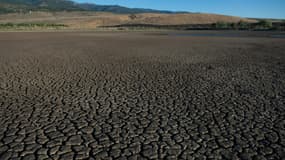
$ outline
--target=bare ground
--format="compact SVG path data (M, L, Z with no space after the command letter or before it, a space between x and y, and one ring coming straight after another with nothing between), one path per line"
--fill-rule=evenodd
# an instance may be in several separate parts
M0 33L0 159L112 159L256 159L284 159L285 137L285 39L253 37L207 37L173 36L149 33L78 32L52 33Z

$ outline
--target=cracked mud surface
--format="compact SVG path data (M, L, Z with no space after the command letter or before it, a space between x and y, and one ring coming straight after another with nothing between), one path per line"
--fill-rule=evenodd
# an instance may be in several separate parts
M285 157L285 39L254 38L176 37L148 35L140 33L69 33L0 33L0 160L21 159L25 160L40 159L225 159L281 159Z

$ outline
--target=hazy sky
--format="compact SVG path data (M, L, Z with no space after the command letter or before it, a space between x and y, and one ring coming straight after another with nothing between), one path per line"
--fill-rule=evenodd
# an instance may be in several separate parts
M167 10L178 11L202 12L207 13L213 13L230 15L246 17L254 17L259 18L257 17L268 18L281 18L285 19L285 0L73 0L79 2L86 2L100 4L115 4L135 8L146 8Z

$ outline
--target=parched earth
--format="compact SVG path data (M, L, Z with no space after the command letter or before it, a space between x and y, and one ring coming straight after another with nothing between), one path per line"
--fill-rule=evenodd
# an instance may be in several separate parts
M285 38L239 37L207 37L173 36L161 34L126 32L65 32L37 33L0 33L0 160L21 159L25 160L42 159L160 159L281 159L285 157Z

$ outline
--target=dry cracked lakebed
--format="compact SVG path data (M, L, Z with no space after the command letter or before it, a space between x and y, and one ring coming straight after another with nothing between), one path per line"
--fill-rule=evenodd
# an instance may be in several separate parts
M285 157L285 38L247 37L170 36L163 34L124 32L38 32L12 33L0 33L0 159L26 160L41 159L123 159L254 159L258 160L269 159L281 159Z

